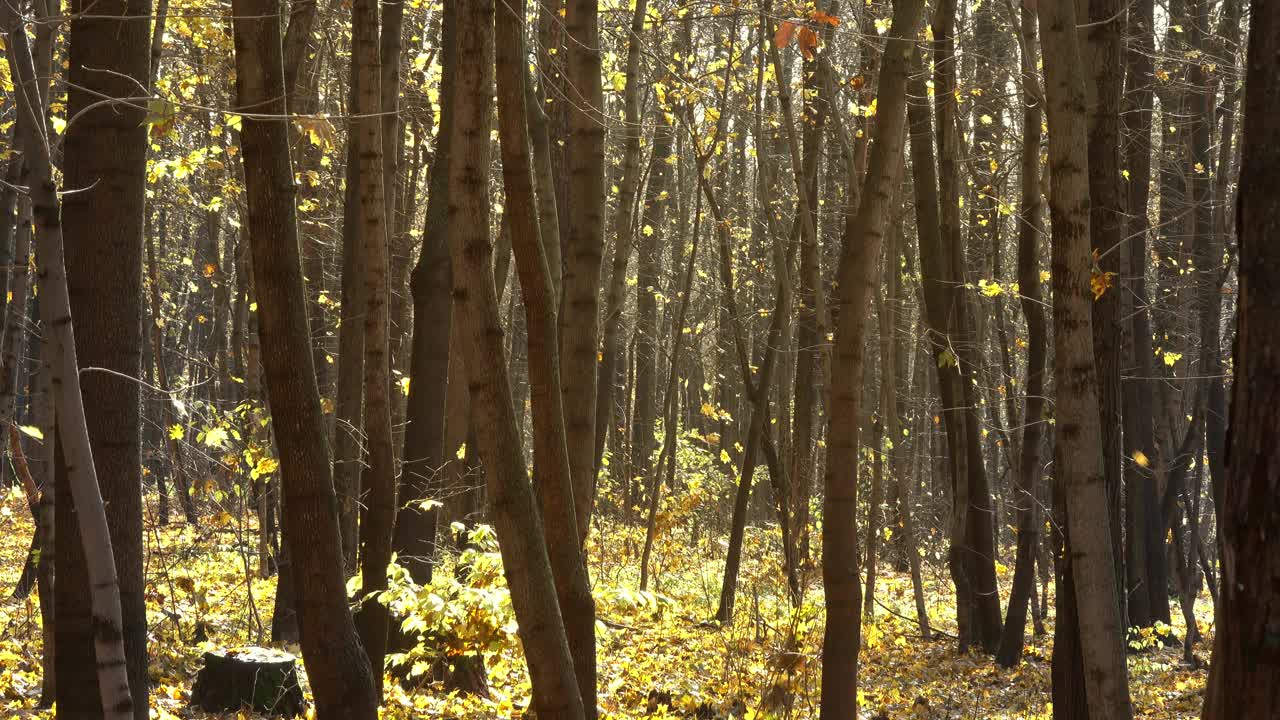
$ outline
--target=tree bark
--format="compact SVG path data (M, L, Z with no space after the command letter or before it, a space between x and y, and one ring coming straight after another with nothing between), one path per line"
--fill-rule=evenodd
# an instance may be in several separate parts
M606 297L600 367L597 379L597 397L595 439L595 465L600 468L605 441L614 413L613 399L621 354L621 331L627 268L635 235L635 204L641 179L640 174L641 142L644 132L640 114L641 99L640 61L643 47L643 33L649 0L636 0L631 20L628 38L623 96L623 147L617 206L614 222L614 238L610 280Z
M1126 102L1123 115L1126 132L1124 166L1129 172L1125 235L1128 239L1130 284L1123 296L1131 299L1123 314L1129 318L1126 368L1134 377L1123 383L1126 499L1126 587L1129 600L1127 619L1130 627L1150 627L1156 622L1170 623L1164 533L1160 530L1159 501L1154 464L1157 457L1155 429L1150 305L1145 278L1150 261L1149 248L1150 222L1148 216L1151 174L1151 130L1153 111L1154 0L1139 0L1129 9L1130 41L1126 53ZM1146 465L1137 459L1147 457Z
M452 276L448 234L449 176L456 65L456 11L453 2L444 6L440 44L441 52L440 124L428 184L428 195L423 231L423 245L410 281L413 304L413 335L410 365L411 382L407 401L402 473L403 497L397 517L393 542L395 551L415 582L425 585L432 579L442 477L440 467L445 463L445 410L450 352L439 351L450 346L451 324L451 294Z
M858 422L860 416L866 313L876 276L878 258L895 178L904 152L906 86L911 63L912 43L919 25L923 4L920 0L895 0L891 34L883 52L878 97L878 121L858 212L847 216L837 279L839 291L829 399L828 449L824 498L823 581L827 618L823 642L821 720L856 717L857 711L857 678L861 628L861 599L857 565L857 510ZM850 186L859 182L857 176L850 176Z
M947 327L943 345L947 355L937 358L940 372L944 365L955 369L951 379L942 383L944 407L957 409L951 413L954 429L948 428L953 465L955 493L953 503L951 565L957 588L959 643L962 649L974 643L991 653L997 648L1001 631L1000 601L996 583L992 503L983 457L975 389L969 376L979 368L973 309L965 288L965 266L961 236L959 159L962 154L957 122L955 39L956 0L941 0L934 14L935 108L937 150L942 275L937 276L949 290L950 322L938 327ZM922 252L922 261L932 253Z
M567 189L565 207L571 208L565 228L563 291L559 321L559 334L565 418L579 540L585 540L592 512L597 470L594 454L595 440L596 384L599 322L598 311L603 242L604 182L604 123L598 0L566 0L565 15L567 58L565 69L568 98Z
M1238 318L1227 472L1223 489L1222 526L1223 574L1217 633L1203 716L1207 720L1268 715L1280 706L1280 653L1276 641L1280 618L1280 557L1275 550L1275 538L1280 529L1280 497L1275 490L1280 474L1280 451L1270 428L1280 386L1280 366L1272 350L1280 340L1280 257L1274 238L1280 230L1280 215L1274 198L1280 190L1280 98L1273 83L1280 69L1280 4L1253 0L1251 7L1237 223L1240 257Z
M1020 18L1022 42L1021 78L1024 101L1018 247L1018 281L1021 294L1021 307L1026 320L1028 349L1018 473L1016 480L1017 538L1014 578L1004 627L996 660L1003 667L1015 667L1022 653L1027 610L1035 590L1036 551L1040 541L1041 520L1036 490L1043 468L1041 461L1041 447L1046 425L1045 376L1047 353L1047 331L1043 305L1039 239L1044 230L1041 194L1040 161L1041 131L1044 99L1036 72L1036 21L1034 11L1023 5Z
M116 374L86 372L80 382L94 466L104 502L120 586L125 652L135 719L147 718L147 631L144 585L139 385L132 379L141 376L142 254L146 143L145 112L133 105L103 100L129 97L149 78L148 25L130 18L151 13L149 0L117 0L106 3L71 2L73 14L93 9L92 15L72 21L68 50L69 70L68 117L74 119L65 130L64 168L66 187L78 189L63 198L62 232L68 240L65 256L71 315L75 318L76 357L81 368L102 368ZM56 596L60 686L57 701L59 712L96 714L101 709L93 693L84 693L75 678L92 676L94 632L88 587L73 571L59 574ZM77 503L57 503L60 561L81 551L75 536ZM68 452L76 449L68 422L76 417L59 412L58 421ZM78 558L58 567L75 568L83 561ZM67 460L68 469L89 457Z
M528 366L532 414L534 454L534 481L543 516L547 550L585 716L596 717L596 678L595 609L582 550L578 540L572 478L564 421L557 337L557 296L541 236L534 186L532 152L529 136L528 75L524 49L525 1L517 0L497 11L496 58L498 121L507 212L511 223L512 246L519 276L528 331Z
M296 191L289 154L283 70L277 0L235 0L233 7L236 71L237 109L262 115L244 115L240 137L248 202L247 235L251 239L252 267L259 306L258 319L264 378L279 454L282 497L282 530L295 581L293 589L304 661L315 695L317 716L326 720L376 718L378 703L372 673L349 613L341 564L342 548L322 411L311 358L294 199Z
M1085 86L1088 115L1088 162L1090 205L1090 239L1099 273L1116 273L1116 277L1129 277L1128 255L1121 251L1124 235L1124 198L1121 193L1120 109L1123 92L1123 44L1124 20L1120 0L1089 0L1085 18L1088 28L1081 34L1081 59L1090 70ZM1116 587L1124 587L1121 506L1122 440L1120 367L1122 362L1120 292L1105 291L1091 303L1095 362L1099 391L1101 450ZM1116 592L1120 619L1125 619L1126 595L1122 592Z
M641 221L634 237L637 250L634 405L630 430L632 435L630 477L643 479L643 486L651 493L658 480L651 474L655 441L658 383L659 310L657 297L662 291L660 260L668 198L667 187L671 177L672 129L663 119L664 109L655 105L655 128Z
M457 52L461 62L455 77L455 117L451 140L449 218L451 255L455 271L453 295L458 309L471 398L473 426L486 429L475 436L485 467L491 509L533 688L533 704L538 717L550 720L581 720L585 715L546 547L542 521L530 484L511 398L492 265L491 218L488 185L495 48L493 0L468 0L457 3ZM593 439L588 433L584 443L589 457ZM582 328L572 327L569 332L582 334Z
M1101 458L1097 378L1093 364L1091 315L1089 220L1090 207L1085 96L1073 3L1042 3L1038 6L1043 36L1051 180L1052 266L1055 354L1054 358L1056 434L1055 467L1059 483L1065 490L1068 552L1062 572L1070 577L1078 616L1078 636L1089 717L1101 720L1132 717L1109 525L1108 500ZM1054 665L1067 661L1067 653L1055 646ZM1055 696L1055 717L1059 713Z
M381 691L389 621L388 608L374 596L387 588L387 570L392 554L391 542L396 511L396 482L392 434L391 401L389 294L389 220L384 182L388 174L384 157L384 118L377 115L383 107L380 83L383 78L382 58L379 52L379 21L377 0L356 0L352 10L352 64L354 108L356 115L349 141L355 144L358 162L356 222L362 263L364 344L363 353L364 434L368 460L361 479L360 565L364 598L356 618L361 641L368 656L377 690Z
M59 441L60 457L64 458L65 501L57 504L78 509L63 525L77 525L85 581L78 592L88 595L89 609L83 626L90 634L97 672L79 676L78 690L97 684L99 705L87 711L110 720L126 720L135 716L131 693L124 633L121 592L104 501L100 491L80 380L65 263L61 212L43 119L36 72L23 23L11 4L0 7L0 25L5 30L8 61L17 99L28 184L37 233L37 252L41 292L41 313L51 346L46 365L66 445ZM73 587L76 570L68 570L58 584ZM59 667L58 674L66 685L66 678Z

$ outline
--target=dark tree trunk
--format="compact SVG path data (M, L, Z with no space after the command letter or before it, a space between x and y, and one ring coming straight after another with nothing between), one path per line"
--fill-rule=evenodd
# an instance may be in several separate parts
M1124 68L1122 60L1124 26L1120 0L1088 0L1087 29L1081 36L1081 57L1091 73L1086 82L1088 105L1088 160L1090 203L1090 243L1097 256L1097 273L1115 273L1116 277L1129 277L1128 255L1119 249L1124 239L1124 200L1121 186L1120 109L1123 92ZM1092 308L1095 365L1098 379L1102 459L1114 568L1118 588L1124 587L1123 553L1121 542L1121 402L1120 372L1122 359L1121 293L1104 290L1101 296L1095 296ZM1125 593L1117 592L1121 620L1125 617Z
M823 644L821 719L830 720L857 716L857 680L861 627L861 598L858 574L857 509L858 424L861 403L866 313L877 272L882 236L904 148L907 79L910 72L912 45L924 6L921 0L895 0L891 35L884 49L878 95L878 125L865 180L859 179L851 170L850 185L861 184L861 200L857 213L847 215L838 277L839 297L832 358L832 380L829 392L828 450L824 498L823 583L827 612Z
M449 202L448 176L451 159L450 139L452 132L454 96L453 90L456 62L455 4L445 5L440 42L442 79L440 124L429 180L422 250L410 281L413 304L413 335L410 364L411 381L406 409L402 479L402 497L392 546L415 582L423 585L431 581L433 570L441 485L440 468L445 460L444 434L445 408L450 353L439 350L449 347L451 328L451 289L452 277L446 214ZM403 637L392 644L400 648Z
M1280 619L1280 558L1274 542L1280 530L1280 495L1276 491L1280 455L1274 434L1274 410L1280 390L1280 366L1273 350L1280 341L1280 255L1275 239L1280 231L1280 212L1274 198L1280 190L1280 97L1273 84L1280 70L1280 4L1253 0L1251 10L1237 222L1240 255L1239 312L1236 341L1234 387L1222 516L1223 579L1214 652L1203 715L1206 720L1270 716L1280 704L1280 643L1276 643Z
M1148 217L1151 171L1151 129L1153 110L1154 0L1138 0L1129 12L1130 43L1125 60L1127 68L1126 106L1123 114L1126 130L1124 166L1129 172L1127 200L1128 221L1125 230L1129 248L1129 273L1133 280L1122 296L1129 300L1124 315L1130 319L1126 334L1127 344L1126 370L1135 378L1123 383L1125 456L1125 522L1129 540L1126 544L1126 586L1128 598L1128 622L1130 627L1149 627L1158 622L1170 623L1163 533L1160 527L1158 490L1153 465L1157 457L1155 432L1151 326L1146 276L1149 260L1150 223Z
M973 643L991 653L997 649L1001 632L1000 602L995 572L994 516L983 456L975 390L970 376L979 367L973 311L968 293L964 291L965 269L959 212L960 190L959 159L962 154L957 122L955 42L955 0L942 0L934 14L935 105L938 154L938 193L941 275L935 275L950 297L944 316L950 321L933 327L934 332L946 332L937 363L941 373L947 365L951 379L942 382L944 407L953 409L947 430L952 457L955 493L953 503L951 565L957 588L959 643L962 649ZM927 259L932 253L922 251L922 259Z
M150 0L117 0L105 3L71 2L72 13L94 8L92 15L71 23L68 117L81 116L67 127L64 170L66 186L83 190L65 196L62 216L66 250L66 269L80 368L101 367L120 375L86 371L81 382L94 461L105 505L120 585L125 649L135 719L147 718L147 634L144 589L139 385L131 379L141 375L143 204L145 185L146 132L141 110L129 105L100 104L103 97L131 97L149 77L149 41L147 23L116 18L150 14ZM60 573L56 586L58 621L59 714L100 713L97 694L85 692L75 677L93 674L93 630L87 586L77 584L75 572ZM71 568L81 562L73 502L58 502L57 549Z
M1016 492L1018 520L1014 579L1006 619L996 660L1004 668L1016 665L1022 653L1027 609L1034 596L1036 552L1040 541L1041 522L1036 490L1042 472L1041 447L1046 424L1044 391L1047 354L1047 327L1043 308L1039 240L1043 227L1039 159L1043 105L1043 97L1036 74L1036 22L1034 12L1024 6L1021 12L1022 58L1022 76L1024 103L1018 249L1018 281L1022 295L1021 303L1028 330L1028 351L1024 407Z
M294 575L294 595L304 662L314 690L318 718L375 719L378 705L372 673L349 614L341 562L342 550L323 416L311 358L294 199L295 188L289 153L283 70L277 0L237 0L233 4L237 95L236 106L267 114L267 118L244 117L240 138L248 202L247 232L251 245L265 386L273 419L281 467L283 536Z

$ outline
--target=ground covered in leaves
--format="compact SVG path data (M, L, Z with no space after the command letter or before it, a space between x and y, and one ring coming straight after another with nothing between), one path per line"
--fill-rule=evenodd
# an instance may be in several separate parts
M600 704L609 717L817 717L822 629L821 590L816 571L810 572L801 609L792 610L783 593L775 538L766 530L749 531L734 624L721 630L705 622L716 609L723 562L723 540L697 536L699 523L678 522L696 491L664 505L665 532L654 555L657 585L644 594L636 590L642 532L607 524L592 534L590 568L599 610ZM175 523L161 528L149 517L146 536L152 719L212 717L187 706L203 650L268 643L275 579L257 579L256 533L234 518L240 513L223 512L209 517L199 529ZM424 589L400 583L386 599L411 614L416 632L433 640L404 659L408 681L389 684L384 718L515 718L527 707L530 689L492 539L481 530L476 549L462 557L471 573L440 572L443 579ZM950 636L924 641L917 632L909 578L893 572L879 582L877 613L864 624L860 697L864 718L1049 718L1051 636L1029 638L1025 660L1016 670L1000 670L985 657L958 654ZM39 709L41 645L38 599L11 599L28 547L32 525L21 493L0 496L0 712L4 718L52 718L51 710ZM1131 689L1139 718L1197 718L1206 672L1183 666L1178 646L1130 655ZM491 690L487 698L447 692L429 678L432 654L483 651ZM940 567L925 566L928 607L934 628L955 632L949 581ZM1202 627L1212 639L1212 611L1207 596L1197 603ZM1012 574L1002 567L1006 586Z

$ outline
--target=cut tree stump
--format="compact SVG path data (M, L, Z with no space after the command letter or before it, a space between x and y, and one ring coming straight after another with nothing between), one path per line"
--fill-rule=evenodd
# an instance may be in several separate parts
M298 717L305 713L305 702L299 685L295 656L286 652L260 647L247 647L238 649L204 652L204 666L197 675L191 698L191 705L210 712L234 711L246 708L273 716Z

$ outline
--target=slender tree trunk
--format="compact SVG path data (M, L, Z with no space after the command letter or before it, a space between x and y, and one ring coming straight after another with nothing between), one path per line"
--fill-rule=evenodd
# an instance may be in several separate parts
M641 142L644 132L640 114L641 96L640 60L643 48L643 33L649 0L636 0L631 20L628 38L623 96L623 146L617 206L614 222L614 239L610 281L606 298L600 367L598 375L595 438L595 465L600 467L606 436L614 414L613 399L619 367L622 319L627 270L634 235L635 205L641 179L640 174ZM545 228L547 218L542 223Z
M396 506L396 486L391 416L390 334L389 313L389 221L384 182L388 175L384 160L384 118L377 116L383 102L379 84L383 77L379 47L378 3L374 0L357 0L352 9L352 63L354 110L359 117L353 120L351 142L355 145L358 162L356 222L362 263L364 346L363 374L364 432L368 460L361 482L360 564L364 599L355 620L372 669L376 688L381 692L389 620L388 609L372 595L386 590ZM392 115L393 126L399 122Z
M396 521L393 548L415 582L425 585L432 579L442 477L440 469L447 457L444 445L446 399L450 352L439 351L450 346L452 277L448 233L449 176L456 65L456 6L452 2L444 7L440 42L441 52L440 124L428 184L428 195L423 232L423 246L410 280L413 303L413 335L410 366L411 381L406 409L402 479L403 497ZM399 648L409 637L399 637L394 645Z
M235 0L233 7L236 71L237 106L268 117L244 117L240 136L248 203L247 232L251 245L265 385L270 404L281 465L282 527L287 555L292 566L295 603L304 662L315 693L317 716L326 720L375 718L378 704L372 673L349 613L341 565L342 549L323 418L307 333L306 304L300 260L293 176L289 154L285 93L277 0Z
M1052 265L1055 353L1054 357L1056 438L1055 465L1059 483L1065 490L1068 553L1063 570L1074 587L1080 654L1082 658L1089 717L1098 719L1131 718L1123 633L1109 526L1108 499L1102 464L1096 450L1100 445L1097 380L1092 359L1089 224L1090 207L1085 98L1073 3L1041 3L1038 7L1043 36L1051 180ZM1066 653L1055 647L1054 665L1066 661Z
M1081 35L1081 59L1091 71L1085 83L1088 112L1088 162L1090 202L1090 239L1100 274L1115 273L1117 277L1128 277L1128 255L1120 250L1124 235L1124 198L1121 193L1120 110L1123 93L1123 44L1124 20L1120 0L1089 0L1086 18L1090 25ZM1095 294L1092 311L1095 363L1099 388L1101 447L1114 568L1118 588L1124 587L1121 508L1122 437L1120 368L1121 364L1121 293L1104 291L1100 297ZM1116 595L1121 620L1125 618L1126 595L1120 591Z
M1124 166L1129 172L1127 203L1128 222L1125 229L1129 252L1129 272L1133 280L1122 296L1132 299L1124 314L1129 319L1126 367L1135 378L1123 383L1124 401L1125 472L1127 544L1126 569L1129 627L1150 627L1156 622L1170 622L1164 535L1159 528L1159 502L1153 462L1157 459L1155 430L1150 305L1146 282L1150 228L1148 214L1151 174L1151 130L1153 110L1154 0L1139 0L1129 9L1130 40L1126 55L1126 105L1123 115L1126 131Z
M496 53L498 114L504 184L511 227L512 246L519 275L528 332L528 366L532 411L534 455L534 482L541 505L549 560L581 700L586 716L595 717L596 683L595 609L581 547L578 540L572 480L565 428L557 336L557 295L542 242L535 194L527 99L528 72L525 57L525 1L517 0L497 11Z
M146 248L152 321L151 328L152 352L159 392L164 396L162 400L165 444L169 447L172 477L186 521L193 526L198 524L198 516L186 471L181 440L173 437L169 430L177 424L173 412L172 396L169 390L168 369L164 359L164 329L156 245L155 236L149 235L146 239ZM159 222L161 239L166 237L167 213L161 210Z
M1042 472L1041 447L1045 429L1045 375L1047 355L1047 331L1043 305L1039 239L1044 230L1041 195L1040 162L1041 131L1044 100L1036 74L1036 21L1034 11L1024 6L1021 11L1023 109L1023 126L1017 274L1021 295L1021 307L1026 320L1028 352L1019 464L1016 477L1017 537L1014 578L997 660L1002 667L1015 667L1022 653L1028 604L1034 604L1036 551L1040 543L1041 520L1036 490Z
M641 222L635 237L637 252L637 277L636 290L634 411L630 429L632 436L631 477L643 478L643 485L650 494L659 480L651 476L657 414L659 336L657 296L662 293L660 260L662 241L665 236L665 213L668 202L667 187L671 176L672 128L663 120L664 110L658 105L654 113L656 123Z
M660 452L652 493L649 501L645 543L642 553L640 569L640 589L643 593L647 589L649 574L649 564L656 536L657 511L660 502L664 470L669 486L674 480L676 448L678 444L678 416L676 405L678 375L677 371L684 335L683 331L692 293L692 285L700 240L701 203L697 202L691 248L684 280L672 343L672 361L670 365L664 405L664 441Z
M362 216L362 188L373 180L364 174L370 163L362 162L359 136L361 119L352 119L349 124L346 158L347 175L345 188L342 233L341 313L339 331L337 394L335 410L334 463L333 480L338 502L338 515L343 551L344 573L349 574L356 572L361 491L361 471L366 443L363 413L366 330L364 315L367 311ZM350 106L354 108L360 104L358 62L353 61L351 75ZM381 140L379 134L377 149L366 151L379 154L379 162L374 171L381 177ZM379 119L373 118L368 122L377 126ZM372 93L377 96L376 83Z
M579 539L586 538L592 512L597 470L594 456L598 335L599 326L598 311L603 242L604 182L604 123L598 0L566 0L564 23L567 35L566 88L568 94L567 184L566 203L569 210L564 248L565 265L559 334L565 419Z
M947 428L953 459L955 495L953 502L951 565L957 587L959 642L962 649L973 643L992 653L997 648L1001 630L999 595L996 584L992 502L984 465L975 390L970 376L979 366L970 299L963 287L966 278L961 236L959 159L962 154L957 122L955 39L956 0L941 0L934 14L935 105L938 154L938 176L942 275L937 276L949 290L951 321L934 329L947 328L943 352L938 359L939 370L952 366L951 379L942 382L944 407L958 409L950 414L954 427ZM933 253L922 252L922 261Z
M494 31L495 7L493 0L464 0L457 7L457 52L461 62L455 77L455 118L451 139L449 219L451 253L454 269L454 298L459 310L461 344L466 360L474 426L486 429L475 436L485 468L491 508L532 684L534 709L545 720L579 720L585 716L544 538L543 525L529 480L509 387L492 265L491 219L488 183L495 47ZM589 459L593 437L587 432L584 445ZM583 329L575 326L568 331L581 334ZM594 353L594 331L590 342Z
M832 359L824 504L823 579L827 618L823 644L821 720L855 717L857 713L857 678L861 628L861 599L857 565L857 428L861 405L866 313L876 275L876 266L895 179L904 152L906 88L911 63L912 43L920 21L923 4L920 0L895 0L891 34L884 49L878 92L878 121L858 211L847 216L838 277L839 298ZM850 186L860 182L856 176L850 178Z

